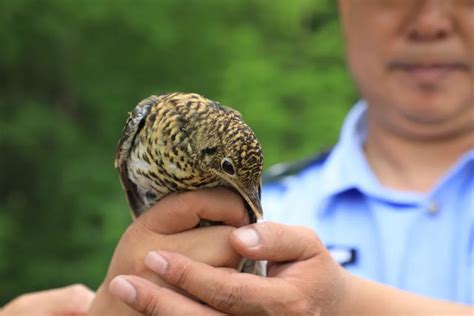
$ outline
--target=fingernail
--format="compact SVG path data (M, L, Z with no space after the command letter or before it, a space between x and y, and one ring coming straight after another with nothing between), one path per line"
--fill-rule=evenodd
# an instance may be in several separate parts
M234 233L238 239L248 247L255 247L259 245L260 241L259 235L257 233L255 229L246 227L247 228L241 228L234 231Z
M153 251L148 253L145 257L145 265L153 271L161 275L165 274L168 266L168 264L167 260L156 252Z
M116 296L126 303L128 304L132 304L134 303L136 298L137 292L134 286L127 280L122 276L116 276L111 282L109 286L109 290L112 294Z

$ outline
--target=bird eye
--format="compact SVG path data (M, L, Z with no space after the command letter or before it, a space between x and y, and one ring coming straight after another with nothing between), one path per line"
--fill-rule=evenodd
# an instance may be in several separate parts
M157 195L152 191L147 191L145 194L146 198L150 201L152 201L156 199Z
M205 148L201 151L205 154L212 155L216 153L217 149L217 147L207 147L209 148Z
M224 171L230 175L234 175L235 171L231 161L229 159L225 158L222 161L221 166Z

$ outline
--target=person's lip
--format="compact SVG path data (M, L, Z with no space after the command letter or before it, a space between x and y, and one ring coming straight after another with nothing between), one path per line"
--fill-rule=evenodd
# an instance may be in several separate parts
M466 63L460 62L444 62L440 61L426 62L414 62L396 61L390 63L389 66L390 70L400 71L418 81L427 83L434 82L441 80L445 78L452 73L460 71L467 71L469 67Z

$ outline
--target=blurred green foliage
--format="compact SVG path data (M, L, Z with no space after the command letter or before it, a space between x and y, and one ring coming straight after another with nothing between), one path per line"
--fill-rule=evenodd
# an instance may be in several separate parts
M126 202L113 166L114 149L128 112L140 100L148 95L176 91L197 92L238 109L260 138L265 152L266 165L307 156L335 143L344 114L357 97L345 65L336 5L334 0L263 1L237 0L168 0L146 1L0 0L0 306L19 293L80 282L94 288L102 281L118 238L130 222Z

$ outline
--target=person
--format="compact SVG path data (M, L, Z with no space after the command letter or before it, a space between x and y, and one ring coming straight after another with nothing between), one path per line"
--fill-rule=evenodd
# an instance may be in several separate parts
M390 1L366 0L362 2L339 0L340 15L347 45L348 62L363 99L351 110L344 124L339 142L329 154L308 164L299 172L285 181L267 185L262 195L266 218L277 222L263 222L226 232L231 248L244 257L269 261L268 278L236 273L232 268L232 254L222 248L221 242L227 238L212 231L185 231L189 235L208 234L213 243L195 239L192 247L169 248L165 245L155 244L156 251L138 255L143 258L138 272L118 268L121 260L114 258L111 264L112 276L108 276L97 296L113 294L138 312L150 315L187 314L328 314L473 314L473 307L457 303L473 304L474 234L473 198L474 194L474 98L473 94L474 64L474 7L471 1L450 0ZM237 219L239 206L227 202L227 217ZM174 291L167 289L158 277L174 286ZM338 265L330 252L338 257L345 270ZM309 225L309 229L287 225ZM156 221L154 227L167 228ZM202 254L214 251L214 257ZM120 243L117 250L128 248ZM228 259L217 262L219 255ZM161 204L161 213L167 208Z
M104 281L97 292L88 315L121 314L171 315L271 314L282 315L346 315L387 314L472 315L474 299L472 272L474 268L474 216L473 207L474 185L474 94L472 88L474 74L474 6L471 1L457 0L380 1L376 0L353 1L339 0L340 15L346 40L349 65L363 100L354 106L346 118L339 141L330 153L306 164L295 175L263 187L263 204L267 221L249 225L244 205L239 196L225 189L206 190L172 195L162 200L132 223L119 241ZM241 256L257 260L267 260L267 278L235 271ZM201 219L225 222L223 226L193 229Z

